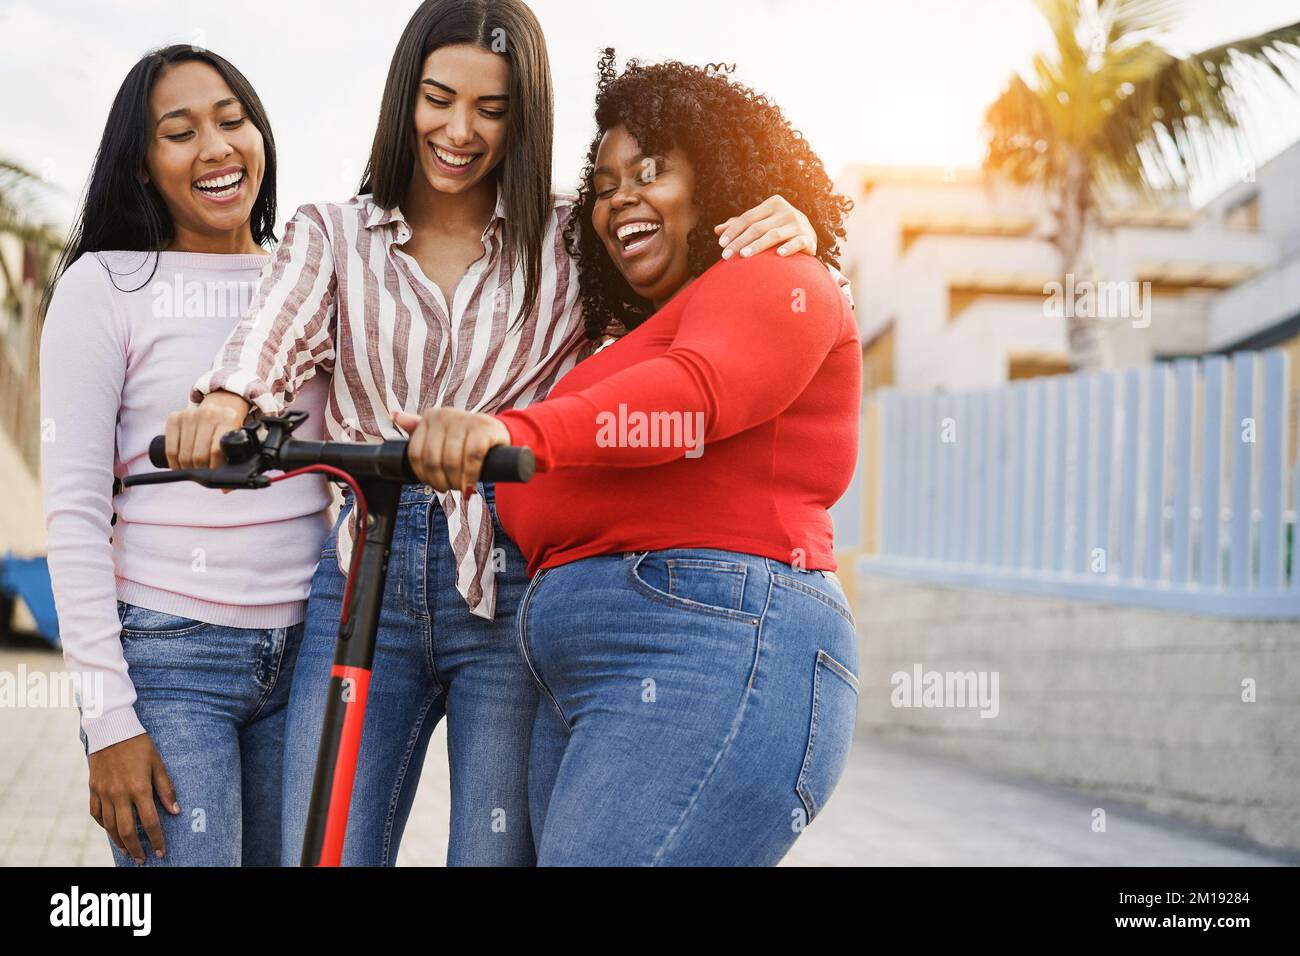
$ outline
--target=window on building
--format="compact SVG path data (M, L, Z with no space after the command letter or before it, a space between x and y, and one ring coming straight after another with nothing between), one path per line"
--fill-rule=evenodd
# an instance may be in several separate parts
M1023 379L1064 374L1071 372L1071 366L1066 356L1040 353L1012 353L1007 357L1008 367L1007 377L1009 381Z

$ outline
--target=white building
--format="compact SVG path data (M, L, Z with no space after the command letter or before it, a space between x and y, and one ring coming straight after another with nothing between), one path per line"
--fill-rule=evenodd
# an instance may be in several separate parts
M999 385L1013 379L1068 371L1064 318L1049 311L1048 284L1060 280L1059 254L1049 240L1055 225L1048 204L1038 190L989 183L980 171L856 166L845 171L837 186L854 200L842 264L854 285L869 389L891 383L906 391ZM1198 210L1192 208L1184 193L1169 193L1155 202L1127 199L1108 206L1086 245L1087 277L1133 292L1132 301L1149 307L1111 323L1113 352L1120 368L1175 356L1290 344L1294 368L1300 367L1300 144L1294 146Z
M1223 352L1284 346L1291 348L1293 376L1300 370L1300 353L1297 349L1297 338L1300 334L1300 143L1296 144L1259 169L1252 182L1239 183L1208 204L1202 214L1233 228L1252 232L1263 240L1269 257L1264 269L1214 299L1209 310L1210 349Z

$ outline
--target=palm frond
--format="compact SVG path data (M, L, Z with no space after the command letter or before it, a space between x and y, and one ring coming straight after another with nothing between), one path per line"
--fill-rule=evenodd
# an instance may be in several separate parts
M0 232L11 234L26 242L34 243L43 252L61 245L62 240L54 229L40 220L44 218L44 211L37 195L40 189L48 188L46 183L36 174L15 161L0 156Z
M1253 36L1243 38L1208 49L1189 57L1189 61L1199 63L1206 72L1222 77L1225 72L1232 73L1246 63L1262 65L1273 72L1285 84L1293 86L1296 81L1294 73L1288 73L1286 67L1300 65L1300 21Z
M1140 43L1147 42L1167 33L1176 23L1179 17L1180 5L1176 0L1103 0L1099 9L1099 18L1105 29L1106 49L1109 51Z
M1086 59L1086 52L1081 45L1080 28L1083 18L1079 0L1035 0L1036 5L1047 22L1055 39L1055 49L1061 53L1063 60L1068 60L1074 57Z
M1260 64L1286 87L1300 93L1300 23L1179 58L1150 44L1132 64L1116 56L1115 77L1130 91L1110 116L1097 144L1101 157L1110 166L1129 165L1131 173L1123 178L1140 187L1147 176L1127 163L1118 163L1117 149L1143 147L1145 159L1156 179L1185 184L1190 178L1215 176L1224 172L1224 164L1240 161L1249 156L1249 145L1243 131L1251 99L1248 94L1260 91L1248 72L1252 64Z
M1036 57L1029 80L1016 76L986 113L986 168L1022 181L1040 178L1050 186L1064 167L1063 155L1085 152L1097 178L1144 191L1186 185L1194 178L1218 176L1249 158L1249 144L1242 130L1265 80L1274 80L1293 92L1300 92L1300 22L1180 57L1159 42L1177 19L1179 0L1036 0L1054 36L1054 48ZM1103 36L1104 50L1091 48Z
M1054 179L1052 146L1058 137L1055 123L1040 94L1034 90L1018 75L1013 75L1007 87L994 103L989 106L985 115L986 143L985 168L1019 182L1028 182Z

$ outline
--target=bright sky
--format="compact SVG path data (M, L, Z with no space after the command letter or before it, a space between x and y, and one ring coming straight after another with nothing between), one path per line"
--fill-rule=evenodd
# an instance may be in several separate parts
M621 59L737 62L737 76L778 102L836 175L847 163L974 166L981 157L981 115L1013 70L1024 67L1051 36L1030 0L529 0L546 33L556 88L556 186L572 187L591 133L596 64L601 47L613 45ZM372 136L388 61L416 0L220 0L114 0L109 4L62 0L0 0L0 152L45 176L60 190L47 204L52 219L66 223L83 188L113 95L129 67L149 47L188 41L220 52L247 75L268 108L279 150L281 215L287 216L302 202L346 199L355 189ZM1300 19L1300 0L1182 0L1186 13L1173 41L1185 50L1200 49ZM1300 104L1278 102L1256 147L1264 159L1300 137Z

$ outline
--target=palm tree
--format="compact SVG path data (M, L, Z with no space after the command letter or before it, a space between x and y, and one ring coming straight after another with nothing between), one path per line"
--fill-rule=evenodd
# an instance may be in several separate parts
M1062 275L1078 274L1088 229L1096 224L1100 199L1122 189L1145 195L1219 171L1226 160L1235 166L1251 154L1241 128L1259 90L1278 82L1291 92L1300 91L1300 21L1181 58L1163 46L1178 11L1178 0L1035 0L1054 34L1054 50L1036 55L1030 81L1016 74L986 113L985 172L1044 189L1052 205L1056 228L1051 240L1059 249ZM1075 368L1094 369L1111 365L1106 330L1097 318L1067 318L1070 361Z
M0 157L0 232L15 236L24 243L34 246L43 270L57 256L62 244L62 239L57 230L34 219L41 212L31 194L33 188L43 184L39 177L16 162ZM4 259L0 255L0 280L4 282L5 307L16 308L18 285Z

